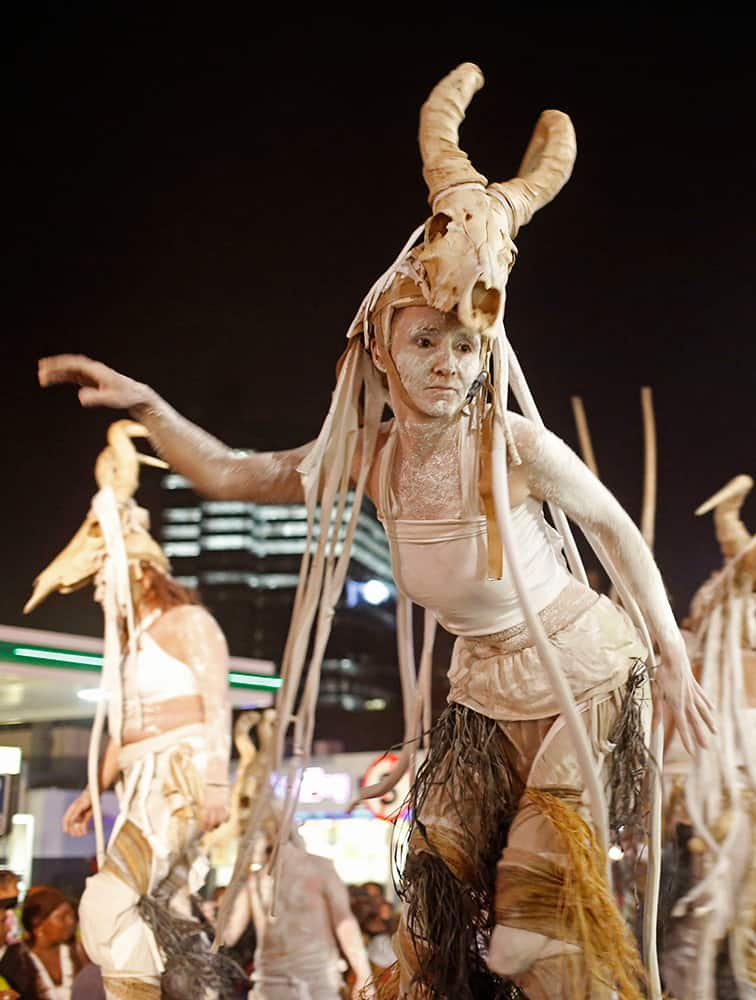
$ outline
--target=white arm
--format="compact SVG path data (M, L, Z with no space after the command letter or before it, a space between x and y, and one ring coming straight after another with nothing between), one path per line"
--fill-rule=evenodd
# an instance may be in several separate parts
M351 909L348 891L332 864L330 862L321 865L324 880L323 889L335 935L341 948L355 975L355 982L352 995L356 997L364 990L364 996L372 996L369 984L372 972L361 929Z
M711 704L693 676L683 639L669 603L661 575L648 546L634 522L615 498L564 441L551 432L516 414L510 414L512 433L527 474L529 490L536 497L556 504L590 536L597 539L628 585L658 645L661 658L658 677L663 694L674 716L686 749L693 753L695 741L705 747L707 740L706 729L714 730Z
M312 443L283 451L246 453L231 448L206 431L186 419L149 387L144 387L144 401L130 407L130 414L146 427L155 450L175 469L188 478L199 493L210 498L250 500L261 503L302 503L304 495L297 467L310 450Z
M84 355L64 354L41 359L39 363L39 381L42 386L70 383L81 387L78 394L81 405L88 407L102 406L126 410L147 428L153 446L172 468L186 477L200 494L211 498L249 500L262 503L294 503L303 501L303 491L297 467L310 450L312 443L288 450L249 454L231 448L180 414L152 388Z

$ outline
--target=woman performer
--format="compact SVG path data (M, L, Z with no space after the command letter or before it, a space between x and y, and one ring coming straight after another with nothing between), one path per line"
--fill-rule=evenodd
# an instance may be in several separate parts
M413 827L401 886L405 904L395 943L398 964L385 996L463 1000L502 983L484 968L515 983L533 999L620 995L638 999L642 969L606 882L606 820L595 766L642 749L645 671L655 651L622 610L588 588L564 515L578 523L622 588L623 602L647 623L662 660L656 678L689 752L713 725L708 701L695 680L654 559L629 516L564 442L543 428L502 325L505 289L518 228L557 193L570 174L575 154L574 133L568 116L553 110L542 113L516 178L490 185L458 147L457 128L483 74L470 63L459 66L435 87L421 111L420 144L433 213L367 295L351 325L330 409L317 440L289 451L240 455L186 420L148 387L84 356L62 355L40 361L40 384L78 383L81 405L126 408L146 425L155 448L205 496L275 502L306 501L312 519L318 501L324 530L306 553L282 666L273 767L282 765L285 725L294 716L295 754L305 764L312 737L319 668L349 558L349 548L363 491L375 502L389 536L395 579L404 600L399 613L400 665L407 662L406 607L411 598L436 620L457 637L450 672L449 706L432 728L429 750L412 791ZM404 717L410 740L417 736L423 698L411 672L402 667L403 684L414 700ZM343 546L337 536L350 483L356 492ZM506 409L508 374L527 416ZM242 844L233 881L243 879L250 856ZM546 522L542 503L548 502L564 540ZM233 883L223 898L219 920L233 907ZM394 419L380 422L387 402Z
M92 815L99 816L99 792L117 782L119 812L104 857L98 829L98 873L88 878L79 909L82 939L89 957L101 967L107 998L185 996L171 985L175 977L191 973L198 996L215 997L227 971L220 956L214 959L197 934L191 939L189 895L202 887L208 867L198 839L227 818L230 711L227 682L228 652L224 635L210 613L170 576L167 559L147 530L147 512L131 499L138 482L138 462L155 462L137 452L130 439L146 434L140 425L122 419L109 427L108 446L97 459L96 476L100 488L82 528L58 557L40 575L25 610L30 611L55 589L67 593L92 580L105 617L104 692L107 696L109 741L95 782L99 734L96 716L89 787L70 805L63 818L63 831L73 836L85 835ZM181 955L176 951L176 919L188 953Z

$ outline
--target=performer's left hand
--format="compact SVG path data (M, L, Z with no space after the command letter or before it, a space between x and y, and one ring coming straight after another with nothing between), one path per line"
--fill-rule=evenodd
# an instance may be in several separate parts
M200 819L200 828L202 832L209 832L227 820L229 816L228 802L229 792L227 786L207 785L204 788Z
M672 714L684 747L691 756L695 754L697 746L705 748L708 744L709 733L717 733L714 718L715 708L694 676L683 641L681 636L679 644L670 644L662 652L662 661L658 667L654 682L657 694L654 698L654 724L661 719L661 694Z

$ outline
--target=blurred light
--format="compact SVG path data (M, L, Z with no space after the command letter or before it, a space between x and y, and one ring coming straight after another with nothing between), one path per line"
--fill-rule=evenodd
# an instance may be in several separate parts
M77 697L81 700L87 702L97 702L101 700L105 697L105 692L100 688L89 688L87 689L82 689L77 692Z
M20 748L8 746L0 746L0 774L7 775L16 775L20 773L21 767L21 759L22 753Z
M362 595L365 601L372 605L378 605L385 602L389 598L390 594L389 588L382 581L373 579L366 582L362 585Z
M102 657L96 654L72 653L59 650L49 650L42 648L14 647L12 653L16 658L35 660L47 660L56 662L90 666L100 668L103 662Z
M282 681L281 677L230 672L228 676L231 686L246 687L261 689L277 689L281 687Z
M386 700L382 698L373 698L365 700L364 707L367 710L372 710L379 711L386 708Z
M609 849L608 853L609 857L612 861L620 861L624 856L624 852L619 845L612 845Z
M30 665L34 663L52 667L71 667L94 672L99 671L103 664L103 655L39 646L20 646L0 640L0 662L27 661ZM231 671L228 675L230 686L269 690L279 688L283 682L280 677ZM98 697L84 693L95 689L85 689L77 695L84 701L97 701ZM15 720L5 719L6 724Z

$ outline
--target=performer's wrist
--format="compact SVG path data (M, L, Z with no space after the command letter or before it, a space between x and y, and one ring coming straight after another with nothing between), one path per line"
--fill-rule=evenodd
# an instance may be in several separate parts
M141 421L151 411L157 410L160 402L160 398L156 392L147 384L134 382L134 387L135 397L128 409L129 414L135 419Z

